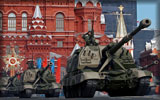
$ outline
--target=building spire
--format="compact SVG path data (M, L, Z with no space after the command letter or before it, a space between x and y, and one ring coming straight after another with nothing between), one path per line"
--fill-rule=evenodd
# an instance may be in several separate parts
M119 42L121 39L127 35L127 31L124 19L123 14L123 10L124 8L121 4L120 7L118 7L120 11L120 18L117 18L118 23L117 28L116 38L114 40L115 42ZM131 52L131 54L133 58L133 53L134 47L133 40L131 40L122 47L125 47L128 51L129 49L130 54Z
M120 19L119 17L118 22L117 29L116 38L122 38L127 35L127 31L124 19L123 14L123 10L124 8L121 4L119 8L120 10Z
M41 12L39 6L40 5L36 5L36 6L33 18L36 18L34 19L39 18L41 19L42 17Z
M29 26L30 33L28 34L33 35L38 35L36 34L41 35L39 34L43 35L46 34L46 28L47 28L43 20L39 6L40 5L36 5L36 6L33 18L32 17L32 22L30 28Z

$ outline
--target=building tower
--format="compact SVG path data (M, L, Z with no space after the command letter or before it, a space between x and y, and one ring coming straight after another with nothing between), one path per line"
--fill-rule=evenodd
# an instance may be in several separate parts
M46 34L48 32L46 31L47 27L45 25L44 20L42 16L41 11L39 5L36 5L33 17L32 16L32 21L30 26L29 27L29 35L27 43L27 48L29 52L28 55L31 55L28 57L28 61L34 60L34 63L36 63L36 59L40 59L40 58L44 60L45 59L49 59L49 55L51 48L51 42L52 38L51 36Z
M115 42L119 42L121 39L127 35L127 31L124 19L123 14L123 10L124 8L121 4L119 8L120 10L120 16L121 17L117 18L118 22L117 28L116 37L114 40ZM129 50L130 54L131 52L132 58L133 56L133 48L134 50L133 40L130 41L123 46L124 47L128 50Z
M29 26L30 34L28 35L37 35L35 34L39 35L42 34L40 35L44 35L46 32L46 27L44 22L43 19L39 6L40 5L36 5L35 11L33 16L32 19L32 23L30 27Z

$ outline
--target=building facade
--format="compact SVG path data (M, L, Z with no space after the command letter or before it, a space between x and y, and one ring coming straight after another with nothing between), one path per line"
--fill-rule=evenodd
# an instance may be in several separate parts
M9 63L12 63L12 68L15 71L19 70L19 68L23 67L22 70L25 70L27 67L27 62L33 60L36 65L36 59L42 58L42 60L46 59L49 61L51 57L57 57L58 54L61 59L61 65L66 67L66 60L72 51L72 50L77 42L80 46L84 46L85 43L81 36L92 28L92 23L94 29L96 38L101 42L99 43L105 45L113 41L104 34L105 28L105 20L102 14L101 15L102 10L101 3L96 0L85 0L87 1L80 0L76 2L76 4L74 0L0 0L0 52L1 60L0 58L1 69L7 67L8 67L8 70L11 70ZM23 60L19 62L18 58ZM21 67L15 67L19 65ZM13 55L15 54L17 58ZM56 54L56 56L52 55Z

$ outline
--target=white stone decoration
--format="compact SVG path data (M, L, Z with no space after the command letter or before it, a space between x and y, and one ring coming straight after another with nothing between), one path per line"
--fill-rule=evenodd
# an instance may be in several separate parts
M36 18L34 19L39 18L41 19L42 17L41 12L39 6L40 5L36 5L36 7L33 18Z
M101 24L105 24L105 18L104 14L101 14Z
M97 7L98 0L78 0L77 3L80 2L81 2L83 7L86 6L87 2L91 1L95 7L96 5ZM77 5L77 4L76 3L76 5Z

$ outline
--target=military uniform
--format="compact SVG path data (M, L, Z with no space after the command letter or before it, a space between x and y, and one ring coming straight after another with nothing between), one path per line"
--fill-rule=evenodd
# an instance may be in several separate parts
M88 31L87 33L82 36L82 37L85 41L86 42L86 46L89 46L98 45L95 41L94 35L94 31L92 30L93 31ZM90 33L90 34L89 35L89 33Z

